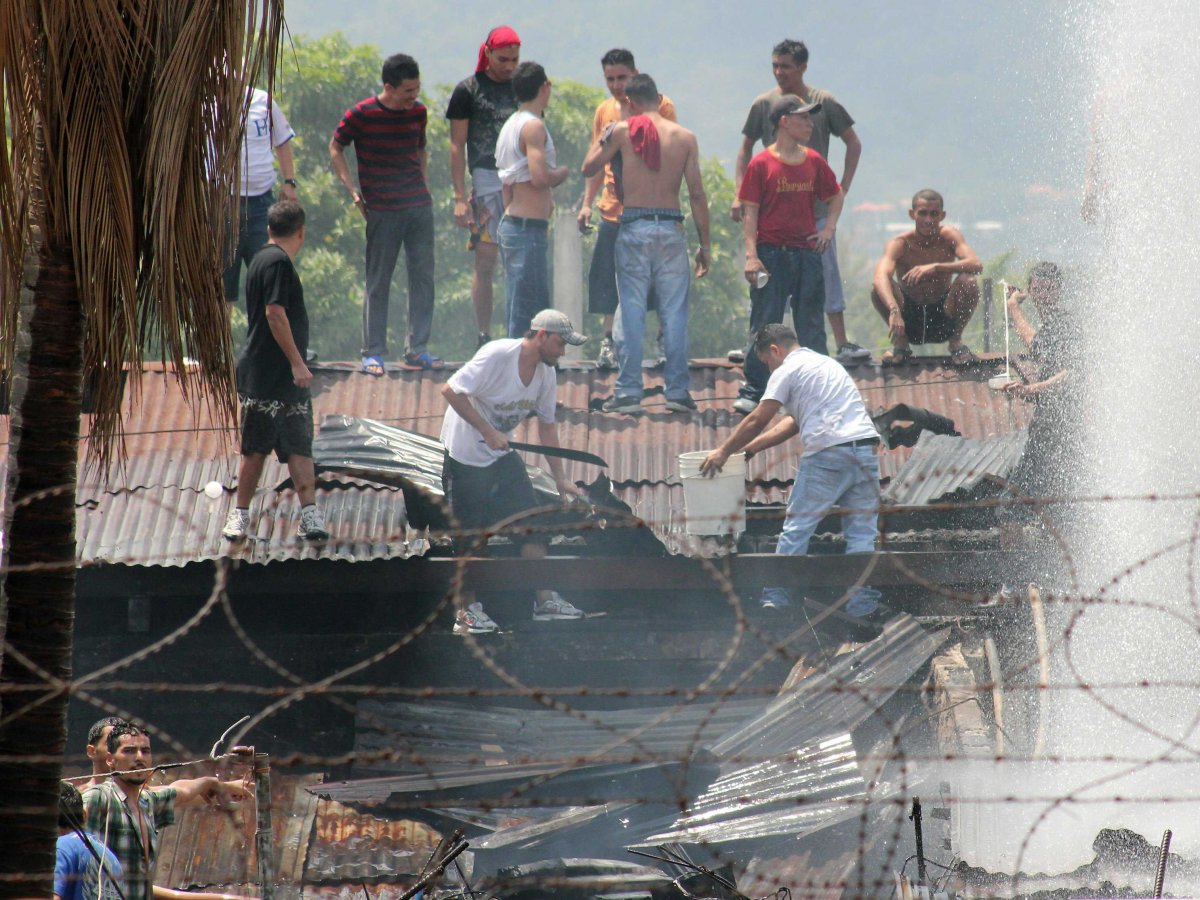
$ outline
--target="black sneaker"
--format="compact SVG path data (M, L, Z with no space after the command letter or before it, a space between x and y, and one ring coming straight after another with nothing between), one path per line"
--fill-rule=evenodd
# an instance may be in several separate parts
M631 415L639 415L643 412L642 407L641 399L636 397L623 397L613 396L604 402L601 408L603 412L612 413L619 413Z
M482 347L491 340L490 334L484 332L480 332L478 336L477 343L477 350Z
M698 411L697 405L688 393L681 398L672 399L668 398L665 404L669 411L685 413Z

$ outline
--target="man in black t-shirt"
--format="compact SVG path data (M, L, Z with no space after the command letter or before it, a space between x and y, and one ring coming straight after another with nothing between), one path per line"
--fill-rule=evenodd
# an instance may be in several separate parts
M249 507L264 468L266 455L274 450L280 462L286 463L302 506L297 533L301 538L323 540L329 537L322 515L315 505L315 470L312 457L313 417L310 389L312 374L305 363L308 344L309 326L302 286L293 261L305 242L305 212L298 202L286 200L273 204L268 213L268 243L254 256L248 271L246 287L248 334L237 364L237 383L241 413L241 460L235 507L228 515L222 534L229 540L245 539L249 524Z
M474 250L474 273L472 293L480 346L489 339L493 307L493 280L499 251L496 232L505 209L495 158L496 141L502 126L518 108L511 82L520 59L520 38L512 28L502 26L492 30L481 46L475 74L460 82L453 91L446 113L450 129L450 165L454 194L454 218L457 226L471 230L467 248ZM466 174L470 172L472 190L467 194Z

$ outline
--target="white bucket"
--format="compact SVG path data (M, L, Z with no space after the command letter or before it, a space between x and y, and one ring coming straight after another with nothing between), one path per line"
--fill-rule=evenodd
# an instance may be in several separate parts
M739 534L745 530L745 455L739 452L730 456L720 473L713 477L702 476L698 468L710 451L685 452L678 456L679 476L684 489L684 504L687 534L708 535Z

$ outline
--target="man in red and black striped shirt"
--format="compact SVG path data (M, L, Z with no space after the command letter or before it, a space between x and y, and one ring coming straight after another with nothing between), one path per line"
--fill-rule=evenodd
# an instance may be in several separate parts
M385 373L383 360L387 352L387 322L390 285L401 245L405 247L409 296L405 364L421 368L441 368L442 360L431 355L427 348L431 332L434 301L434 231L431 196L426 183L426 108L419 102L420 84L419 66L411 56L396 54L386 59L382 68L382 92L349 108L330 139L331 165L366 220L366 282L363 332L362 371L379 377ZM345 147L355 145L359 184L355 188L345 155Z

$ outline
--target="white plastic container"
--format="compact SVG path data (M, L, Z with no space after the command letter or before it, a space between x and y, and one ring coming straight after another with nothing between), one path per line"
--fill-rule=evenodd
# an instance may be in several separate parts
M737 453L730 456L721 472L714 477L700 475L699 466L710 451L695 451L680 454L678 458L679 476L684 489L684 504L687 533L695 535L737 535L745 531L745 481L746 461L743 453Z

